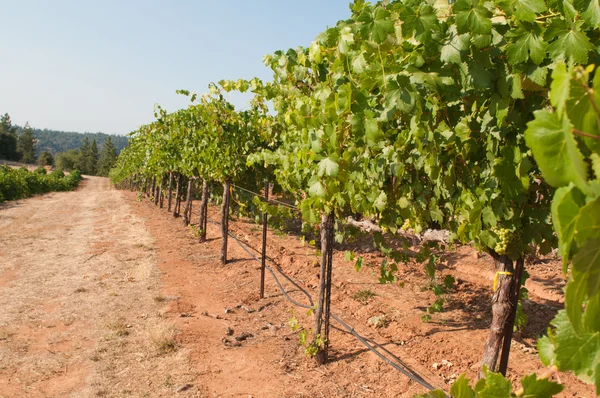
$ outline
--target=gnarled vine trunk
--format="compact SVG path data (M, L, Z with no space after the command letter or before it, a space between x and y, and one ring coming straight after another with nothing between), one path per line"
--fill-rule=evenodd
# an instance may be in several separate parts
M315 312L315 340L313 343L319 346L315 358L319 364L326 364L328 360L328 354L330 314L331 292L332 270L333 232L335 219L333 213L328 215L323 214L321 224L321 255L320 278L318 302L318 306ZM324 344L321 347L318 340Z
M481 365L486 367L493 372L497 371L497 363L506 330L506 325L511 313L512 308L511 301L511 289L514 272L512 260L505 255L500 255L494 254L493 256L496 263L496 270L498 274L498 281L497 288L492 297L492 321L487 339L484 346ZM480 371L480 377L484 376L482 371Z
M199 239L201 243L206 241L207 213L209 197L209 185L207 180L203 178L202 191L202 197L200 209L199 224L200 231L200 235Z
M190 219L192 208L192 198L194 179L189 177L187 192L185 209L184 210L184 218L183 222L187 227L190 223Z
M168 212L171 212L172 204L172 200L173 180L173 172L170 172L169 174L168 197L168 204L167 208Z

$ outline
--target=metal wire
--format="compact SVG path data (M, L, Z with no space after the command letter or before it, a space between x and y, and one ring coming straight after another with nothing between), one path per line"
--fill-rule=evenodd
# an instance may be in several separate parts
M413 370L408 365L395 355L380 345L360 335L349 325L339 317L333 313L329 315L344 328L348 334L352 335L356 338L368 349L374 353L386 363L403 374L410 379L424 387L430 390L437 390L434 387ZM271 267L267 265L265 267L270 273L284 296L293 304L301 308L310 309L314 308L312 297L291 278L280 270L277 271L287 279L303 293L309 301L311 305L302 304L290 297L288 293L278 279ZM248 250L245 243L241 242L235 235L228 231L228 235L232 237L245 252L258 262L261 263L261 260ZM382 350L399 363L396 363L378 350L378 348ZM209 219L207 220L215 225L222 226L218 222Z
M271 202L276 203L285 207L298 211L299 209L296 207L287 203L279 201L275 199L268 199L267 202ZM251 194L258 197L262 199L264 199L263 195L260 194L234 184L231 184L231 186Z

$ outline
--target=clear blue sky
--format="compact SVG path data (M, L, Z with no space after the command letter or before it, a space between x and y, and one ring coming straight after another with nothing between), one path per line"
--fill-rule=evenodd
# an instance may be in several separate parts
M175 95L176 88L205 93L209 82L224 79L250 78L256 76L268 81L272 75L262 63L262 57L277 50L309 45L317 34L349 16L348 0L189 0L183 1L113 0L95 1L67 0L45 1L1 1L2 19L0 26L2 57L0 61L0 113L9 112L14 123L22 125L28 121L32 127L82 132L86 131L125 134L153 120L154 104L159 104L170 111L187 106L187 99ZM241 98L231 97L236 106L244 106Z

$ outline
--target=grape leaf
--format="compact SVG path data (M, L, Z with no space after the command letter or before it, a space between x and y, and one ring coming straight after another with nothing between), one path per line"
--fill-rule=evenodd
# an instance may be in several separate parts
M453 9L456 13L456 20L457 30L459 34L469 33L478 34L490 34L492 30L492 24L491 20L492 14L488 9L480 5L478 0L458 0L453 4Z
M579 272L586 275L587 282L588 294L590 297L600 293L600 240L599 238L587 240L582 246L573 258L573 268Z
M338 175L339 169L339 164L327 157L328 158L325 158L319 162L319 167L318 176L322 176L326 175L331 177L335 177Z
M563 265L565 268L565 273L569 257L571 244L575 234L575 227L581 214L580 209L585 203L585 197L582 192L573 185L566 187L561 187L555 193L551 208L552 216L554 227L559 239L559 243L560 253L563 257Z
M513 65L526 62L530 59L537 65L541 63L546 56L546 50L548 45L543 39L541 27L538 25L524 24L517 29L514 33L507 34L506 36L514 40L507 47L507 55L509 63Z
M537 379L536 374L532 374L524 377L521 381L523 388L523 393L522 397L527 398L544 398L551 397L561 392L564 388L563 386L555 382L544 379Z
M587 187L587 166L572 134L572 126L566 116L561 122L556 114L544 110L534 111L535 119L527 124L527 129L524 134L527 144L531 149L546 181L554 187L566 186L571 182L584 191Z
M568 25L566 21L558 19L554 19L546 31L545 36L548 42L555 38L549 45L547 49L551 57L555 60L571 60L578 63L585 64L588 60L588 53L594 48L589 39L584 33Z

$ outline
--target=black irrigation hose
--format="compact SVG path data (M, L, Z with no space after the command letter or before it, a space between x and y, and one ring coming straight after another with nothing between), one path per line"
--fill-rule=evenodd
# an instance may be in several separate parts
M437 390L414 371L408 365L395 355L385 348L369 339L363 337L359 334L349 325L336 315L332 313L329 315L345 329L347 333L352 335L356 338L368 349L374 353L385 362L415 382L430 390ZM265 265L266 269L270 272L279 288L285 297L293 304L301 308L310 309L314 308L313 300L310 295L288 276L281 271L278 272L302 291L307 297L311 305L306 305L298 302L290 297L284 287L282 286L271 267ZM262 262L254 254L247 249L245 244L238 239L235 235L228 231L229 236L231 236L245 252L258 262ZM401 365L396 363L377 350L378 347L389 355ZM209 219L211 223L219 226L222 224Z

